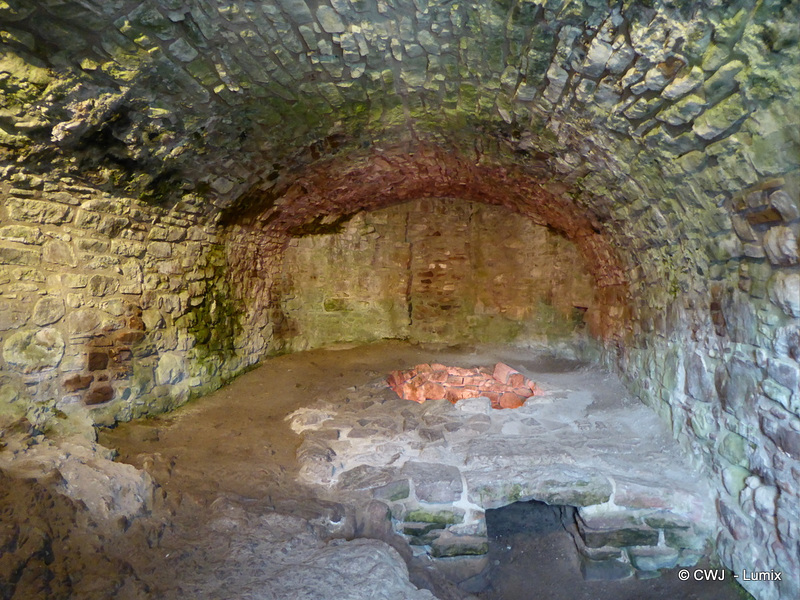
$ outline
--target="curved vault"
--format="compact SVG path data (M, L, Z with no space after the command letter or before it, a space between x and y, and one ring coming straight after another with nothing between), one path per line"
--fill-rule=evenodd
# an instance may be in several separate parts
M374 210L420 198L449 198L500 205L560 233L575 244L587 262L588 269L594 278L600 311L591 324L593 334L601 336L619 335L619 317L626 298L626 280L616 251L602 231L599 219L568 196L564 185L532 174L530 169L484 164L437 147L418 145L411 147L398 147L359 153L317 162L314 167L301 172L285 190L270 193L267 199L256 197L246 204L248 210L227 211L222 220L231 230L228 253L232 276L242 290L252 290L256 280L264 277L264 255L278 256L290 236L298 236L314 227L323 228L325 223L338 223L340 219L364 210ZM262 307L268 306L269 295L264 295Z
M269 297L285 234L312 223L438 190L451 196L500 203L571 236L592 265L607 311L598 331L614 333L605 353L637 395L659 412L714 483L720 521L716 542L725 563L737 570L778 568L794 576L753 589L762 598L796 597L799 435L800 281L797 240L800 235L798 2L787 0L725 2L551 0L457 3L446 0L225 2L221 0L72 1L10 0L1 4L0 209L0 264L5 304L0 312L4 410L47 424L58 411L101 424L169 408L207 391L270 353L275 341Z

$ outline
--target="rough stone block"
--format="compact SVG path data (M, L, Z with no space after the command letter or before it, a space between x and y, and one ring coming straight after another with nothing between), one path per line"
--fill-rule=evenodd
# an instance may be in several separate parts
M54 328L43 328L45 329L24 330L13 334L6 339L3 345L3 358L8 364L24 373L31 373L53 368L59 365L64 355L65 344L60 332Z
M32 318L33 322L40 326L48 325L59 321L65 314L65 308L63 299L51 296L46 296L39 300L34 307Z
M769 299L788 315L796 318L800 317L800 273L782 272L778 271L770 280L768 284Z
M777 421L762 416L761 421L761 429L767 437L771 440L784 452L796 460L800 460L800 431L791 427L788 420L781 421ZM800 428L800 422L796 421L796 423Z
M798 255L798 240L796 234L790 227L781 226L770 228L765 235L763 243L766 254L772 264L780 266L789 266L796 265L800 259Z
M80 390L87 389L94 380L94 375L86 375L76 374L69 377L64 380L63 385L66 392L71 393Z
M88 353L87 362L87 370L92 371L103 370L107 368L109 358L107 353L103 352L95 352L97 351Z
M61 224L72 220L73 212L70 207L37 200L28 199L24 200L11 198L7 200L8 216L12 220L43 224Z
M446 557L484 555L488 553L489 547L487 538L483 536L456 535L445 529L431 544L431 556L438 558Z
M638 548L629 548L628 553L631 563L636 569L644 571L656 571L662 569L669 569L675 567L678 562L680 554L677 549L666 547L642 547Z
M769 195L769 200L771 207L775 209L785 221L791 221L800 218L800 203L797 199L793 199L785 190L778 190Z
M457 467L433 463L425 463L410 461L403 468L403 473L409 476L413 483L417 498L421 501L431 503L438 503L453 502L460 499L463 487L460 472Z
M74 334L84 334L92 332L99 328L103 321L101 313L95 309L87 308L73 311L67 316L67 322L69 331Z
M434 510L434 511L417 508L408 511L404 518L408 522L438 523L447 525L461 523L463 520L463 511L445 510Z
M114 397L114 389L109 383L100 383L93 386L84 396L84 403L88 405L94 405L107 402Z
M657 544L659 535L657 531L645 526L631 527L631 526L619 529L607 530L592 529L584 526L579 522L579 532L587 547L592 548L597 548L605 546L619 547L617 548L632 546L644 546Z
M0 247L0 265L36 265L40 263L40 251L36 250L15 248L11 247Z
M178 353L168 352L161 355L158 362L155 373L155 377L157 385L163 385L174 384L182 380L186 374L186 366L184 357Z
M19 225L9 225L11 226L0 227L0 240L21 243L31 245L39 245L43 243L45 238L41 231L38 227L31 227Z

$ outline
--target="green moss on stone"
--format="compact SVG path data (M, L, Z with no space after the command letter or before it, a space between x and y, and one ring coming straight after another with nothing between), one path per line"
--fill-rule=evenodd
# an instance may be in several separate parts
M435 511L430 511L422 509L416 509L409 512L405 517L405 521L409 522L432 523L447 525L461 523L463 520L463 516L447 510Z

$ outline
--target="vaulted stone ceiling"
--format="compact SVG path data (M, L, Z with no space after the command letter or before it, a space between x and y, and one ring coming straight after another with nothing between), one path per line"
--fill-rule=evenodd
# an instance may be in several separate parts
M683 205L661 206L637 234L666 225L714 228L715 194L738 191L794 166L793 131L786 129L796 92L796 2L727 3L573 2L317 2L116 1L48 2L15 0L3 5L6 86L2 139L12 156L29 156L50 168L54 160L98 185L118 186L158 202L176 202L185 191L202 194L203 211L225 209L245 197L258 203L296 181L309 165L374 157L428 142L480 166L501 165L574 186L597 218L625 220L647 210L635 203L655 197L675 197L686 177L704 173L694 185L682 187ZM683 218L691 210L711 213L703 219Z
M797 167L797 140L797 3L781 1L724 3L580 2L315 2L117 1L47 2L14 0L3 5L5 90L1 134L6 156L50 171L55 165L92 185L170 206L182 202L221 222L242 221L243 207L267 220L292 222L408 198L433 187L439 195L466 196L509 205L581 242L603 284L620 284L620 267L647 263L650 276L686 290L692 286L680 272L710 273L709 259L730 247L732 196ZM539 201L522 208L506 191L532 181L542 188ZM312 202L304 191L310 186L318 190Z
M201 0L4 0L0 2L0 189L5 197L0 216L12 223L0 233L4 284L35 276L34 283L14 283L11 333L3 333L5 367L32 398L58 398L88 388L79 401L108 403L91 414L112 420L170 407L210 388L275 350L276 322L271 289L286 238L361 211L430 195L503 205L572 239L595 276L602 313L595 331L606 337L606 358L620 369L632 390L670 423L676 436L712 476L719 494L719 551L729 566L775 566L799 574L797 476L800 457L800 380L799 163L800 149L800 4L792 0L717 1L491 0L276 0L272 2ZM113 385L82 375L88 343L110 327L125 357ZM29 323L49 326L45 360L32 366L20 354L35 334ZM45 293L54 272L78 265L77 256L98 272L89 286L78 275ZM119 291L134 309L97 307L109 290ZM775 583L762 597L798 591ZM39 292L57 296L48 310L37 302ZM231 314L219 309L233 298L238 304ZM104 263L93 254L115 254Z

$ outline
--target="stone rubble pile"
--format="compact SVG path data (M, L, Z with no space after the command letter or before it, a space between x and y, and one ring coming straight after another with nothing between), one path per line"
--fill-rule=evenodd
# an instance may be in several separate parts
M489 399L493 409L518 408L524 404L526 400L537 393L538 389L534 382L504 363L497 363L491 375L480 368L469 368L449 367L438 363L417 365L411 369L392 371L387 379L388 386L397 393L399 397L419 403L429 400L447 400L454 404L460 400L471 398L485 397Z

